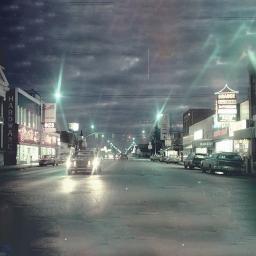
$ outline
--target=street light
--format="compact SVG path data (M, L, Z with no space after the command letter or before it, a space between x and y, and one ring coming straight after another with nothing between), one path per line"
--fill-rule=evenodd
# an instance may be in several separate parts
M58 101L62 96L59 90L56 91L54 96L55 96L56 101Z
M157 122L158 121L162 118L163 114L164 113L159 112L157 115L156 120L157 118Z
M94 124L91 124L91 128L93 131L95 127Z

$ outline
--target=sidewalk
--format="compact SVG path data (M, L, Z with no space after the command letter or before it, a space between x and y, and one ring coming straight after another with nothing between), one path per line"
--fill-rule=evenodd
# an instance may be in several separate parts
M0 172L2 171L6 171L10 170L12 171L23 170L34 167L39 167L39 164L37 163L34 163L30 164L16 165L4 166L0 166Z

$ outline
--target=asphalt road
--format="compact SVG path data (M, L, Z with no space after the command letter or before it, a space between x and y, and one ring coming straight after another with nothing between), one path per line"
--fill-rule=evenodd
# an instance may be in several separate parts
M242 177L226 177L219 175L202 174L199 170L185 170L180 166L163 164L140 160L118 161L105 160L102 175L98 176L77 175L67 176L64 167L48 167L31 169L27 171L10 171L0 173L0 252L10 250L14 256L52 256L64 255L71 256L126 255L165 256L169 255L188 256L235 256L256 255L256 180Z

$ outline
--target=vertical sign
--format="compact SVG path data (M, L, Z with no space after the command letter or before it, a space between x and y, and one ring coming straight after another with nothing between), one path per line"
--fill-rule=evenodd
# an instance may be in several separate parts
M235 91L229 88L228 85L224 85L226 86L220 91L215 93L217 96L217 117L219 122L228 122L237 121L237 97L238 91Z
M43 115L44 131L47 132L56 132L56 104L54 103L45 103L43 106Z
M160 133L161 131L160 138L161 140L165 140L168 139L169 131L170 129L169 118L168 114L163 114L163 115L160 122Z
M5 120L4 133L5 137L4 135L5 159L5 165L15 165L16 163L17 146L18 138L18 127L16 123L15 125L15 89L11 89L11 90L7 92L6 97L4 115Z

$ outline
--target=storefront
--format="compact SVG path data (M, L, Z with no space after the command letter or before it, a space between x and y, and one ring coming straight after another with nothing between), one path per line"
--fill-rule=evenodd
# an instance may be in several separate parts
M227 127L223 127L225 128L215 129L213 133L213 137L215 142L215 148L214 152L218 153L221 152L233 152L234 150L234 144L233 139L229 137L229 128Z
M192 145L193 147L193 152L198 153L206 154L210 154L212 153L214 149L214 145L213 140L207 140L201 139L203 140L199 140L193 141Z
M234 147L235 151L240 153L245 156L250 156L250 145L253 140L255 140L255 132L256 132L254 127L250 127L248 128L239 130L234 132Z
M22 125L18 125L18 137L17 154L16 161L17 159L17 164L30 164L38 162L39 158L40 138L40 132L37 130L33 130L35 129L28 128Z
M183 139L183 153L184 157L185 157L192 152L193 135L187 135L189 136L184 136Z
M5 117L4 115L5 123L4 131L5 147L5 154L4 159L5 165L30 164L38 162L39 156L40 141L41 119L41 102L39 98L35 97L24 91L19 88L11 88L7 93L5 105Z
M47 155L57 156L58 154L59 138L59 134L51 133L49 133L43 132L41 138L41 145L40 156Z

